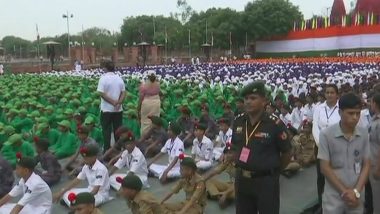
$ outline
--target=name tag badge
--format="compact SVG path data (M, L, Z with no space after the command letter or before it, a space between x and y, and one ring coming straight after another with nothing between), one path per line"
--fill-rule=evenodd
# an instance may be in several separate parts
M361 172L361 163L359 162L355 162L354 166L355 174L359 175Z
M244 163L247 163L249 157L250 151L251 150L246 147L243 147L243 148L240 155L239 160Z

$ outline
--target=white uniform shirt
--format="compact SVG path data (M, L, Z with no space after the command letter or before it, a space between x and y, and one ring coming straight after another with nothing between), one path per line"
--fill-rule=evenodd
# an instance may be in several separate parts
M320 131L330 126L339 122L340 120L338 101L335 106L331 108L327 106L326 101L315 108L313 116L313 124L312 133L318 147L319 145L319 139Z
M89 188L87 188L91 191L96 186L100 186L98 193L99 194L108 196L109 195L110 183L108 171L106 167L98 160L96 160L95 164L91 167L87 165L84 165L81 172L78 174L77 178L84 181L86 178L89 184Z
M313 115L315 107L315 104L307 104L301 109L302 113L303 116L302 121L305 120L312 121L313 119Z
M138 176L147 176L148 174L147 162L143 154L139 148L135 147L132 153L128 153L128 149L124 151L121 156L118 160L114 165L116 168L121 169L125 167L131 172Z
M201 142L199 142L197 138L194 139L191 154L194 155L196 160L201 160L208 161L212 160L213 154L213 143L208 137L204 136L203 137Z
M280 118L282 122L286 125L291 124L292 120L291 122L291 116L288 112L285 116L282 114L280 114L279 118Z
M182 140L177 137L176 137L173 142L172 139L168 139L163 147L162 146L161 153L166 153L168 154L168 158L169 164L172 163L174 159L184 152L184 144ZM175 166L175 167L179 167L179 162L178 160Z
M111 72L108 72L101 76L101 77L98 84L97 91L100 92L104 93L114 100L118 100L120 96L121 92L125 91L125 86L124 82L121 77L118 76L118 75ZM114 106L106 101L102 98L101 97L101 102L100 107L101 111L106 112L118 112L122 111L122 106L119 110L115 110Z
M295 108L294 108L291 114L291 124L294 128L299 129L299 128L302 123L303 116L302 107L301 109Z
M361 110L361 113L359 121L357 126L364 128L366 130L368 130L370 126L371 118L372 120L370 113L369 114L369 109L365 109Z
M36 208L36 212L49 213L52 205L52 194L50 189L46 182L42 180L42 178L34 173L33 172L26 182L21 178L17 185L13 187L13 189L8 194L12 197L16 197L22 195L24 196L19 200L17 204L22 206L29 205Z
M232 130L233 129L229 128L226 133L223 133L223 131L219 131L219 133L216 140L219 144L220 142L220 147L224 150L225 147L227 143L231 143L232 135Z

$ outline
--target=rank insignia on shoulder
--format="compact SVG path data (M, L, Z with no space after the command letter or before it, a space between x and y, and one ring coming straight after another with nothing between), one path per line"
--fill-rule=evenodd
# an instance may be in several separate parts
M283 140L287 140L288 137L286 132L284 130L280 135L280 139Z
M279 119L275 118L277 119L275 123L277 125L278 125L282 123L281 119Z
M242 133L242 127L237 127L236 130L237 133Z

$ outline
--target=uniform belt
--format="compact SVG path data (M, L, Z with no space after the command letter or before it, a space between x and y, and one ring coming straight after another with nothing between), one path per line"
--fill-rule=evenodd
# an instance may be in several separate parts
M265 170L258 170L252 171L241 169L238 168L237 170L238 174L239 174L244 177L249 178L255 178L268 176L272 176L278 173L278 171L277 169Z

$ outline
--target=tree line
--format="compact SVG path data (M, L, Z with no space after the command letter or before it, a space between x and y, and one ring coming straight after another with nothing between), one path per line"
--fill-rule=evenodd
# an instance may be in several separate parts
M298 7L294 5L288 0L258 0L250 2L246 5L243 11L238 11L228 8L212 8L205 11L198 12L193 10L186 0L177 0L177 11L173 13L168 17L162 16L149 16L145 15L133 17L126 17L123 21L120 32L113 33L106 29L94 27L86 30L76 35L71 35L72 45L78 45L93 46L104 55L109 54L114 47L132 46L142 42L167 46L168 50L186 50L190 48L194 51L200 50L202 44L207 43L218 49L227 50L231 48L241 48L259 39L265 39L273 36L284 35L293 29L294 22L303 20L303 16ZM33 56L37 53L37 46L46 41L53 40L62 44L60 48L64 54L68 46L67 34L63 34L55 37L42 37L40 40L30 41L13 36L7 36L3 38L0 44L8 54L21 55L22 57ZM41 44L40 51L42 55L46 54L46 51Z

